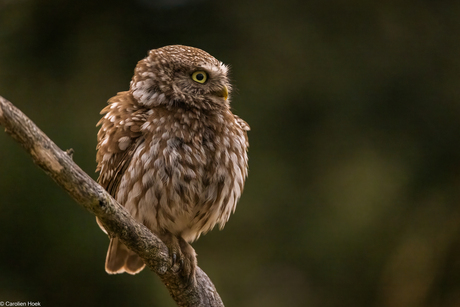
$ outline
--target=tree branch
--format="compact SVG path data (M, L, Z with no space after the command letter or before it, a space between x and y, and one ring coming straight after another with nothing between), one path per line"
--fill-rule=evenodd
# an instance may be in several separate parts
M151 270L156 272L169 291L171 295L179 306L224 306L214 286L208 276L198 266L196 272L196 283L189 284L181 278L180 274L171 272L167 246L143 225L134 220L128 212L107 192L74 163L69 153L60 150L37 126L9 101L0 96L0 125L5 126L5 131L13 137L31 156L35 164L41 168L79 204L99 218L107 231L117 236L129 248L140 256Z

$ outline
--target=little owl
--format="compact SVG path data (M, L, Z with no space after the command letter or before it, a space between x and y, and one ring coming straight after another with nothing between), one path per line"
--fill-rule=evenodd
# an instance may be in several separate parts
M241 195L248 170L248 124L232 113L229 102L231 87L228 77L228 67L204 51L191 47L176 45L151 50L146 58L138 62L128 91L118 93L101 112L104 116L98 123L101 127L98 133L97 157L99 176L98 181L136 220L142 223L161 239L168 248L173 270L180 271L187 279L194 276L196 265L196 254L190 244L217 224L223 228ZM131 251L115 237L111 237L104 269L111 274L127 272L135 275L146 266L138 255Z

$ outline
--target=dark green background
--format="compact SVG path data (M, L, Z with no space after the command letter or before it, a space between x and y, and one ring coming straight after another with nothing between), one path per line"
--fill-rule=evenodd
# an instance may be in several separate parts
M245 0L225 1L161 0L116 1L0 0L0 94L14 103L63 149L74 148L74 160L95 179L95 145L99 112L118 91L127 90L136 63L151 49L170 44L183 44L202 48L231 66L235 89L232 100L233 110L250 124L250 172L242 200L223 232L215 230L194 243L200 266L209 274L227 306L319 306L406 307L417 306L460 307L460 1L353 1ZM0 301L40 301L42 306L175 306L157 277L147 270L136 276L109 276L103 270L108 238L100 231L93 216L81 208L46 176L9 136L0 134Z

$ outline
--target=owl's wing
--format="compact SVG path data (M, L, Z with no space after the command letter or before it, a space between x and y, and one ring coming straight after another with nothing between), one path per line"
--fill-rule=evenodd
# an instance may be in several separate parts
M105 115L98 123L101 127L98 133L97 158L98 166L96 171L100 171L98 182L115 198L117 190L123 176L137 148L144 141L140 131L142 125L145 121L145 109L136 109L134 100L129 92L122 92L109 100L109 105L100 112Z
M112 155L111 162L110 160L108 164L109 169L113 170L110 174L112 176L105 176L104 180L102 180L103 176L103 172L100 173L99 181L102 186L114 197L115 197L122 178L132 159L139 145L143 143L143 139L144 138L140 137L133 142L127 149L119 152L119 153Z
M234 115L235 120L238 125L239 125L242 130L246 131L250 131L250 127L249 124L238 116L236 115Z
M245 141L246 151L248 147L249 146L248 139L247 131L250 131L250 127L247 122L242 119L236 115L234 115L235 121L236 123L239 127L242 130Z

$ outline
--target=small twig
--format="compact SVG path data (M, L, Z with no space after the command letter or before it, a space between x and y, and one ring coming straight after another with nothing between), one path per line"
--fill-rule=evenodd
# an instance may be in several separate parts
M73 150L61 151L37 126L9 101L0 96L0 125L4 126L7 133L11 135L31 156L35 164L41 168L79 204L99 218L107 231L119 237L122 242L141 257L152 271L157 273L169 291L173 298L179 306L224 306L214 286L208 276L198 266L196 272L196 283L187 284L178 274L171 271L167 247L147 228L133 219L129 213L119 204L98 184L84 172L72 160Z
M74 149L72 148L66 150L66 154L73 160Z

